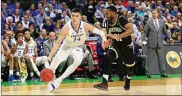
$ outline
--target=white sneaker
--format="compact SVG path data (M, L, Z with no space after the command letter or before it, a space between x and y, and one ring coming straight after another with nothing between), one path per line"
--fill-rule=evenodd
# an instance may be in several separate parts
M48 90L51 92L55 90L57 88L58 88L60 83L55 81L54 81L50 83L48 83Z

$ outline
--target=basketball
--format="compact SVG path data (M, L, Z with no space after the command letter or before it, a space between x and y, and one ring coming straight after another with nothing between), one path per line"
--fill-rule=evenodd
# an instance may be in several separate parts
M53 71L47 68L46 68L42 70L40 74L40 78L42 81L47 83L53 80L54 76L54 75Z

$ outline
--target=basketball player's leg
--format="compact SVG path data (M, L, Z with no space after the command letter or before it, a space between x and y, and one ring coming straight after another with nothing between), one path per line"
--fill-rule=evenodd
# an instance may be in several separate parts
M112 62L119 57L118 56L118 55L116 50L114 49L109 49L106 51L106 55L104 56L103 67L103 82L99 84L94 85L95 88L107 91L108 90L108 86L107 81L108 83L109 74L111 74L112 70L111 72L112 68L111 69L112 65Z
M5 60L9 62L9 76L8 81L12 81L10 82L16 81L13 74L14 66L14 59L13 54L10 54L5 56Z
M68 57L71 53L71 51L72 49L65 50L61 49L59 49L57 53L53 59L49 67L49 69L50 69L55 73L56 70L60 64L64 61L66 61Z
M135 65L134 60L134 58L133 47L129 46L124 46L126 47L122 47L121 50L121 55L125 55L123 57L124 64L126 65L126 74L127 74L124 87L125 90L129 90L130 88L130 82L133 75L133 66Z
M19 64L19 60L20 58L18 56L14 56L14 63L16 72L17 80L21 81L20 80L20 73Z
M83 59L83 51L81 50L76 50L78 51L74 51L70 54L73 55L73 60L74 58L73 64L70 65L62 75L53 82L51 83L53 84L48 84L48 87L50 91L52 91L56 88L58 88L60 83L67 77L75 71L76 69L81 63Z
M37 57L36 60L36 65L39 66L43 64L44 64L45 68L48 68L49 67L49 63L47 59L47 56L40 56L42 57Z
M28 68L30 72L30 76L32 80L37 80L39 79L35 78L34 74L34 70L32 65L33 65L31 60L30 57L26 56L28 57L23 58L25 59L25 63L26 63Z

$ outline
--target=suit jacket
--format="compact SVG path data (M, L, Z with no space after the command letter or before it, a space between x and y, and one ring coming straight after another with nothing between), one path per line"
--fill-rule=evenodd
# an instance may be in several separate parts
M50 53L52 48L53 48L52 42L50 40L46 40L43 44L44 51L44 55L47 56L49 56Z
M162 35L164 34L168 35L167 36L169 40L171 38L170 34L167 30L165 24L163 20L159 19L158 20L159 27L158 30L156 29L154 24L153 19L151 19L147 21L145 25L143 34L142 35L142 42L146 36L148 38L147 43L147 47L151 48L162 47L163 47L163 40Z

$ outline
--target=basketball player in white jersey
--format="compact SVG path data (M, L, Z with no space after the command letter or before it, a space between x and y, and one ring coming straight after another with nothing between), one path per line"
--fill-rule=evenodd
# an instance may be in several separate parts
M27 43L23 42L23 34L21 37L19 34L19 37L18 35L16 39L15 37L16 41L12 46L12 51L11 49L12 53L13 55L14 53L14 64L18 66L18 67L16 70L17 71L16 74L19 81L20 81L21 77L20 79L20 73L18 72L20 72L19 68L18 64L19 66L20 61L24 60L23 59L24 54L25 56L25 48L29 46L26 46L26 44Z
M42 65L43 63L46 69L47 68L49 67L48 59L47 61L47 56L36 57L38 56L37 53L37 45L36 41L33 40L30 35L30 30L28 29L24 29L24 40L28 47L27 48L25 54L26 54L25 56L25 60L30 70L30 74L33 80L35 80L34 74L33 71L34 70L39 77L40 75L40 73L37 67L38 66Z
M58 88L60 83L68 76L75 71L75 70L81 63L83 59L83 49L78 46L80 46L84 44L87 37L86 34L86 32L92 32L97 34L101 36L103 40L103 47L105 46L106 40L104 32L103 32L91 25L85 22L81 21L81 11L78 9L76 8L72 10L71 16L71 20L66 23L62 29L58 38L58 39L54 45L48 58L49 61L51 61L51 59L55 53L56 53L56 54L52 61L50 67L50 68L55 74L55 71L61 62L65 61L71 53L71 56L72 54L74 60L72 65L70 65L62 75L53 81L48 84L48 87L49 91L53 91L54 89ZM60 48L59 45L63 42L61 46ZM56 52L58 50L57 54ZM57 49L59 48L59 50ZM63 40L64 39L64 42Z
M8 46L9 38L10 40L9 36L4 35L6 36L3 37L7 40L2 40L1 45L2 43L1 49L2 47L1 52L1 67L9 66L9 74L8 81L11 82L17 81L15 78L13 73L14 69L14 65L13 54L11 54L11 50Z

